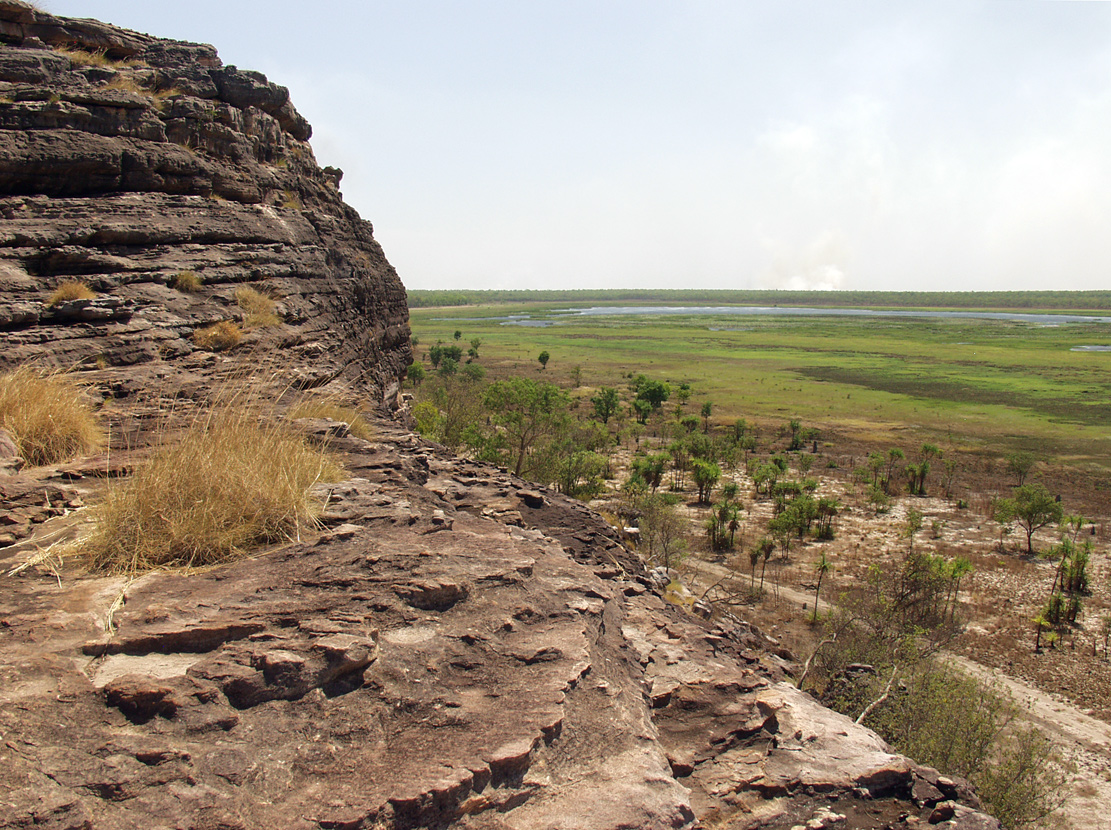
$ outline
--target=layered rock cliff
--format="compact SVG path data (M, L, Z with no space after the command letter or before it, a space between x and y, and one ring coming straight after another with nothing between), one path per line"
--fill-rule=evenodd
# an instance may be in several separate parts
M243 317L234 290L247 285L277 300L281 325L255 328L236 349L283 352L282 362L299 366L296 384L317 386L339 376L372 384L377 399L391 406L410 356L405 291L366 223L341 199L339 170L317 166L309 143L311 128L291 104L288 91L257 73L223 65L212 46L161 40L94 21L57 18L13 0L0 0L0 330L5 334L1 363L40 362L60 367L153 364L162 372L191 369L202 358L191 336L198 327ZM53 288L72 279L85 283L97 298L46 305ZM194 274L204 285L192 294L171 287L180 273Z
M565 828L986 828L997 828L965 786L899 756L869 731L819 706L789 682L794 665L756 626L733 617L702 621L665 603L660 582L588 508L487 465L461 460L383 420L373 442L352 437L336 422L301 422L301 429L342 458L347 480L326 489L322 525L246 560L196 573L154 572L131 579L82 573L78 564L51 555L51 544L81 535L103 474L126 475L145 439L137 409L187 388L212 386L236 366L273 364L278 382L374 389L373 401L391 404L409 355L404 291L365 224L339 198L337 171L319 170L287 92L255 74L222 66L212 47L159 40L98 23L55 18L10 0L0 0L0 316L2 365L36 362L86 370L90 388L111 401L112 455L12 473L0 463L0 589L0 828ZM202 350L191 336L201 324L244 318L233 292L246 283L278 299L279 324L256 327L228 354ZM77 277L98 297L46 303L58 283ZM204 278L195 294L171 287L183 271Z

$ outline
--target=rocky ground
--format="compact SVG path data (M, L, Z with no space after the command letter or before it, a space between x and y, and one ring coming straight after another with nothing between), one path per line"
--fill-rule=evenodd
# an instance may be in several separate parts
M384 422L374 443L346 437L331 445L345 460L349 479L331 488L321 529L240 563L193 573L152 573L131 580L82 574L77 561L47 562L6 577L0 609L3 827L123 827L138 826L237 827L910 827L918 820L942 827L992 827L994 823L958 804L976 804L967 789L895 754L872 734L820 706L789 683L791 664L774 655L760 629L742 621L707 623L664 602L659 587L603 520L583 506L487 466L462 461ZM95 501L100 479L73 479L72 465L21 473L17 478L58 483L69 502ZM58 507L58 515L32 527L43 540L79 535L86 508ZM27 558L32 546L25 541L0 552L5 572Z

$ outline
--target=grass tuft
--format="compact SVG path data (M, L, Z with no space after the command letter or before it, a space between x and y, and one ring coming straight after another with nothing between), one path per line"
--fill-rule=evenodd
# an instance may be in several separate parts
M203 286L203 278L194 271L186 270L177 273L170 278L169 283L170 287L184 293L195 293L200 291Z
M215 352L229 350L240 342L242 333L238 326L228 321L221 321L214 324L196 329L192 336L193 343L199 348Z
M109 59L105 50L87 50L72 46L64 47L58 46L54 50L70 59L72 66L87 66L108 67L112 65L113 61Z
M96 295L85 283L74 280L69 280L61 283L56 287L47 300L47 305L56 306L62 303L77 300L88 300L95 299Z
M24 460L31 466L47 465L90 452L103 443L103 437L95 415L87 403L81 389L58 374L45 374L26 366L0 376L0 425L11 434Z
M141 85L128 75L118 73L103 86L106 89L128 92L148 97L153 97L151 90Z
M355 407L346 406L331 398L306 399L292 408L289 413L290 419L309 418L325 418L346 423L352 435L358 438L369 441L374 440L375 434L372 426L363 417Z
M315 526L321 507L310 492L317 482L337 480L342 471L334 461L280 425L264 422L255 410L248 408L236 411L222 410L188 430L176 443L164 445L126 481L108 491L105 501L98 507L96 529L82 547L91 567L98 572L133 573L164 567L194 567L218 564L242 557L260 545L296 538L301 528Z
M276 304L273 298L250 287L243 287L236 290L234 295L237 304L245 314L244 325L247 329L272 327L280 324L281 320L274 310Z

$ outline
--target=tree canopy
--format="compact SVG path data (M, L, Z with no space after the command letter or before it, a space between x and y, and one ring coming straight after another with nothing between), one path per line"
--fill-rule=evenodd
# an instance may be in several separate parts
M484 404L494 413L492 417L495 424L504 430L516 459L513 473L520 475L530 448L538 438L553 431L569 404L569 396L553 384L546 382L537 382L528 378L516 377L492 383L484 392Z

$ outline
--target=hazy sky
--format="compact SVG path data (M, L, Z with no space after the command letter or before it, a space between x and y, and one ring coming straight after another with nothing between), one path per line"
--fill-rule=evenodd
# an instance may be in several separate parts
M259 70L291 89L295 104L314 126L313 146L320 164L342 167L344 196L369 221L408 288L640 287L932 289L1111 289L1111 3L1058 0L720 0L486 0L331 0L189 0L45 0L40 5L60 15L92 17L160 36L213 43L226 63Z

